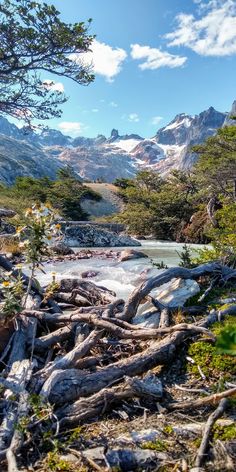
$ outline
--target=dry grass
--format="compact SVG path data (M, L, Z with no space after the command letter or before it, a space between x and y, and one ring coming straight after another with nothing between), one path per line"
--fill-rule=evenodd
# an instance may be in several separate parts
M9 236L0 237L0 252L6 254L6 253L10 253L14 255L17 255L21 253L21 250L19 246L19 243L13 235Z

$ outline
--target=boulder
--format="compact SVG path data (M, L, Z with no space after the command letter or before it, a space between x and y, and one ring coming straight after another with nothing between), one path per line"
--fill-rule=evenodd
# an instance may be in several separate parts
M5 217L6 217L10 218L15 216L16 214L16 212L15 211L3 208L0 208L0 218Z
M163 307L174 308L183 307L186 301L191 297L195 295L200 292L200 288L197 282L193 280L189 279L185 280L178 278L180 279L175 279L163 285L159 288L155 289L151 292L151 296L161 303ZM159 319L156 310L151 302L151 301L145 299L143 303L140 304L136 315L133 320L133 324L139 324L143 327L158 327L158 323Z
M120 234L119 235L111 231L106 230L100 227L93 225L86 224L84 225L77 225L67 226L64 231L64 243L71 247L111 247L134 246L140 246L141 244L136 240L128 236Z
M134 317L132 323L144 328L157 328L159 327L160 317L160 312L157 311L156 308L152 307L153 308L148 310L150 311L146 311L142 314L139 314Z
M128 249L121 251L119 258L119 262L127 261L128 260L132 260L140 258L148 258L148 257L144 252L131 249Z
M74 251L72 249L62 242L59 243L55 245L51 246L51 250L55 253L62 256L74 254Z
M193 296L200 292L200 288L197 282L191 279L185 279L177 278L179 279L174 279L168 283L162 286L161 291L159 290L157 294L156 293L156 298L160 303L166 307L173 308L183 307L186 301Z

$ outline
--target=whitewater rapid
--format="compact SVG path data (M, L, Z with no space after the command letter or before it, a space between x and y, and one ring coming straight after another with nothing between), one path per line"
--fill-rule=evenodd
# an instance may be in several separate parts
M95 258L61 262L49 263L44 265L45 274L39 271L37 272L36 276L42 286L46 285L52 281L52 273L56 272L56 280L58 281L63 278L80 278L82 273L86 271L97 271L98 273L95 277L88 279L99 285L106 287L116 292L117 297L126 299L133 290L144 280L160 273L160 269L158 269L152 264L163 261L168 267L178 266L179 258L178 252L182 250L183 245L177 243L157 241L141 241L142 247L133 249L139 249L147 254L149 258L144 258L121 262L111 259L101 259ZM201 245L190 245L193 251L202 247ZM112 248L114 250L122 251L122 248ZM76 251L82 248L73 248ZM106 248L100 248L103 252ZM107 248L110 252L111 248Z

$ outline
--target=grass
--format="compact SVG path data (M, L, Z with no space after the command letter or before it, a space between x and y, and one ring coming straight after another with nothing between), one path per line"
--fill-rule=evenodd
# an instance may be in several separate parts
M0 240L0 252L3 253L10 253L14 255L18 255L21 254L21 250L19 246L19 242L13 237L15 236L10 236L6 237L1 237Z

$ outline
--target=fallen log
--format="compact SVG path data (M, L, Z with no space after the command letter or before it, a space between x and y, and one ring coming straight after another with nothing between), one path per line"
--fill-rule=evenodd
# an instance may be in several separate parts
M154 342L151 346L142 352L131 356L127 359L122 360L102 368L98 372L88 373L74 369L58 370L53 372L42 389L41 394L45 397L49 398L50 403L59 404L73 401L83 396L88 396L93 394L106 387L115 381L120 380L127 376L132 377L141 374L158 365L165 365L171 362L176 352L177 347L186 339L191 336L190 331L179 331L166 337L162 340L158 342Z
M104 331L99 331L93 330L85 340L77 345L68 353L62 357L58 359L48 365L43 369L38 371L35 375L43 383L44 379L48 378L54 370L64 369L68 369L74 366L76 362L87 354L90 350L97 342L101 337Z
M88 300L92 305L96 305L99 303L103 305L109 303L114 302L114 297L116 296L115 292L108 289L104 287L96 285L92 282L81 279L69 279L61 279L59 286L59 292L70 292L72 299L78 295Z
M91 397L79 400L72 405L60 408L55 413L59 421L60 428L71 427L93 418L93 419L97 418L100 414L104 414L111 406L113 404L125 399L136 397L152 397L156 399L161 399L163 392L161 382L153 376L147 376L142 380L135 378L126 378L124 384L115 387L102 389L99 393L91 396Z
M47 349L57 344L60 344L67 339L71 337L72 334L75 329L76 323L73 323L69 326L65 326L56 330L52 332L47 335L36 338L34 344L34 351L43 353L47 351Z

